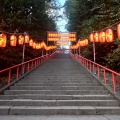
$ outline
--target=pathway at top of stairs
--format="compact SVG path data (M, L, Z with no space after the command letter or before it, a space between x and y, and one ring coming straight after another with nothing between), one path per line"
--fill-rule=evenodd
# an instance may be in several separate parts
M0 114L3 115L110 115L108 114L116 115L120 115L120 104L118 100L117 100L102 86L75 60L71 59L70 55L68 54L58 53L60 54L57 54L51 59L43 64L35 70L12 86L11 85L10 90L5 90L4 95L0 95Z

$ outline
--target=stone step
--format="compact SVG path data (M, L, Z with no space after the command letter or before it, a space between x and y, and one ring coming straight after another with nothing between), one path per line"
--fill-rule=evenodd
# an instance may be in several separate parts
M120 107L107 107L93 106L95 107L91 106L60 106L46 107L48 106L43 107L29 106L31 107L23 106L0 106L0 115L120 115Z
M42 78L38 77L40 78L30 78L32 79L28 78L30 79L25 78L21 80L24 81L46 81L46 82L50 81L54 82L58 81L65 82L75 82L73 81L78 82L85 82L83 81L90 82L97 82L93 79L85 78L76 78L78 79L74 78L75 79L69 78Z
M71 59L66 60L64 59L52 59L47 62L39 67L28 75L10 87L10 90L5 90L4 95L0 95L0 115L91 115L110 114L110 115L114 114L119 115L120 113L120 105L119 101L114 98L111 94L92 77L78 62Z
M15 83L15 86L97 86L100 84L98 83L91 83L85 84L87 83L80 83L82 84L78 83L50 83L52 84L48 83L43 83L45 84L39 83Z
M11 100L0 100L0 106L119 106L119 101L115 100L39 100L23 99L15 99Z
M10 100L13 99L26 99L41 100L113 100L114 99L113 96L109 95L55 95L53 94L49 95L45 94L47 95L39 94L22 94L24 95L21 94L19 95L1 95L0 97L1 101L3 99L7 100L6 99Z
M22 94L57 94L72 95L77 94L81 95L85 95L86 93L86 95L93 94L109 94L107 90L7 90L3 93L7 95L9 94L10 95L19 94L17 95Z
M48 82L85 82L83 81L88 82L98 82L96 80L87 78L82 79L80 78L76 79L64 78L42 78L38 77L40 78L33 78L29 79L25 78L19 81L19 82L24 81L32 81L30 82L35 81Z
M26 76L27 79L32 78L55 78L53 77L62 78L66 78L64 77L73 78L89 78L87 79L92 78L93 78L89 73L83 72L85 73L78 72L78 74L77 74L70 72L69 73L65 72L64 74L64 72L60 73L62 72L56 73L54 72L56 71L51 72L47 72L47 71L43 73L39 73L39 71L37 75L37 73L32 73ZM44 76L46 74L49 76ZM36 74L36 75L35 76L35 74Z
M95 83L97 84L99 82L95 81L59 81L61 80L57 81L59 80L54 81L50 80L44 81L40 79L38 80L24 80L17 82L20 83L40 83L38 84L42 83L45 84L43 83L52 84L50 83L59 84L57 83L62 84L78 84L82 83L82 84Z
M45 76L41 76L41 75L36 76L28 75L30 76L25 78L27 79L31 79L31 78L35 79L33 78L38 79L40 78L45 79L50 78L51 79L55 78L62 79L67 79L65 80L72 79L78 79L76 80L83 79L91 79L92 78L93 80L93 77L83 75L83 76L78 75L74 76L76 75L68 76L67 74L65 75L61 74L60 76L55 76L57 75L52 74L52 77L51 75L49 76L50 75Z
M78 87L80 86L57 86L51 87L53 86L11 86L10 89L13 90L102 90L106 89L102 86L84 86Z

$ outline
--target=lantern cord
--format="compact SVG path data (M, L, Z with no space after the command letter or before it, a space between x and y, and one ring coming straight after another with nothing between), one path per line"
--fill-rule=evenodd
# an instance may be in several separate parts
M106 30L106 29L111 27L120 23L120 21L118 22L117 22L109 26L107 26L107 27L97 31L93 31L93 33L96 32L98 32ZM17 35L21 35L25 33L17 33L16 31L13 33L2 31L0 31L0 33L13 34ZM79 39L85 39L83 37ZM87 39L89 36L86 36Z
M93 31L92 33L96 32L100 32L106 30L106 29L114 26L115 25L119 24L120 22L120 21L118 22L117 22L106 27L102 29L97 31ZM85 36L87 37L82 38L84 37L79 38L79 40L82 39L89 38L89 36Z
M3 31L0 31L0 33L10 34L10 35L14 34L17 35L21 35L25 33L15 33L17 32L12 33Z
M120 22L120 21L118 22L117 22L108 26L107 27L97 31L93 31L96 32L98 32L106 30L106 29L114 26L115 25L119 24Z

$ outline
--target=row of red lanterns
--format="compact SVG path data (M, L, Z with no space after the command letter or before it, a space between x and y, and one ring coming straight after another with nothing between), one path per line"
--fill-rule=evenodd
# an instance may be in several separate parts
M22 36L24 35L19 35L18 40L18 44L20 45L24 44L24 39L25 41L25 43L29 43L29 36L28 35ZM6 47L7 39L6 35L2 33L1 35L0 33L0 47ZM16 35L11 35L10 38L10 46L16 46L17 44L17 39Z
M50 46L46 47L48 46L43 42L41 43L37 43L35 42L31 39L30 39L29 35L24 35L26 36L20 35L18 37L18 43L19 45L23 45L24 43L28 43L29 45L30 46L34 49L38 49L45 48L47 50L54 49L57 47L55 46ZM6 47L7 39L6 35L4 34L0 34L0 47ZM10 38L10 46L16 46L17 44L17 36L15 35L11 35Z
M48 38L48 41L72 41L70 42L76 41L76 38L63 37L61 38Z
M88 44L88 39L86 39L81 41L79 40L78 39L78 44L77 42L78 46L87 46Z
M71 46L70 45L70 49L78 49L78 47L85 46L89 45L88 44L88 39L87 39L80 41L79 39L77 43L78 44Z
M108 28L105 32L103 31L102 31L98 33L99 32L91 33L89 37L90 38L90 42L113 42L114 40L114 33L112 29ZM120 22L117 26L117 36L119 40L120 38Z
M91 33L89 37L90 38L90 42L113 42L114 40L114 33L112 29L108 28L105 32L103 31L102 31L98 33L99 32ZM82 41L79 40L77 44L73 46L70 46L70 49L76 49L80 46L87 46L88 44L88 40L86 39ZM120 41L120 22L117 26L117 36Z
M49 32L48 34L48 38L51 37L76 37L76 34L74 33L61 33L53 32Z
M78 49L78 46L77 45L73 45L73 46L68 47L71 49Z

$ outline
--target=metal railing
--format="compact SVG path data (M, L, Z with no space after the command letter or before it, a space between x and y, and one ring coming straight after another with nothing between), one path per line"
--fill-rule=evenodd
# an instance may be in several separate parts
M71 53L71 56L82 64L89 72L93 74L106 85L107 84L108 84L112 87L114 92L120 91L120 73L118 73L101 65L96 63L81 56L76 54L75 55Z
M24 76L34 69L38 67L39 65L43 63L47 60L53 56L53 54L51 55L48 54L28 61L22 63L11 67L0 71L0 74L1 88L5 82L5 85L4 86L8 84L9 86L13 80L17 80Z

